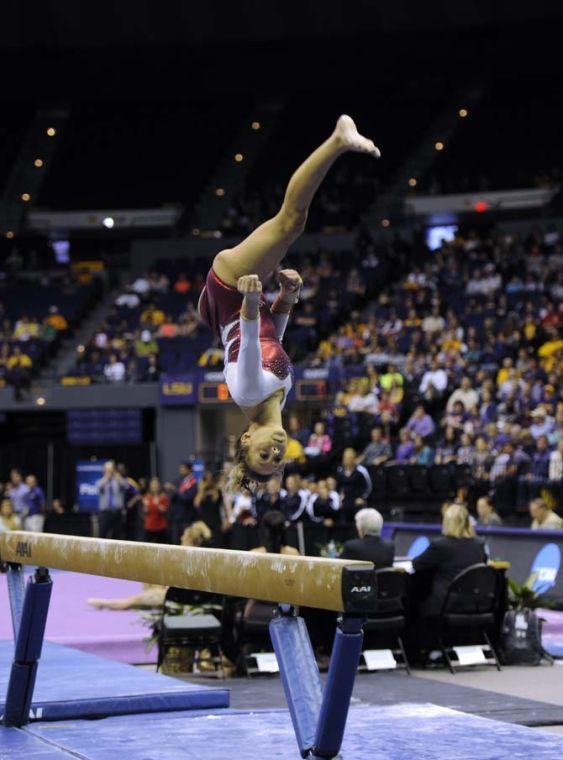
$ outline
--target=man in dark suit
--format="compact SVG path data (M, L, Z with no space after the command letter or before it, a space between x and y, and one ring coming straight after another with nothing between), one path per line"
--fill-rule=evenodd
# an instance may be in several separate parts
M358 511L355 516L356 527L359 538L350 540L345 543L340 558L369 561L373 562L376 570L386 567L392 567L394 556L394 543L381 538L381 532L383 524L383 518L377 510L370 508L365 508Z

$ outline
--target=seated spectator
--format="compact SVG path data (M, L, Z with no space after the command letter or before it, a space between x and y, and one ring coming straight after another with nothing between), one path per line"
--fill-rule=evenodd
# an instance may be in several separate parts
M7 369L12 372L24 371L30 369L32 365L32 361L29 355L22 352L20 346L14 347L12 355L7 359Z
M395 364L389 364L387 371L379 376L379 385L383 391L390 391L394 385L402 387L404 383L403 375L399 372Z
M300 441L289 436L287 440L285 456L284 457L284 462L288 464L304 464L306 461L305 451L303 446Z
M447 409L451 410L456 402L461 402L465 411L469 412L478 405L479 399L478 393L472 388L470 377L464 376L461 381L460 387L455 390L454 391L449 398L447 404Z
M148 355L158 353L158 344L150 330L144 328L140 333L135 342L135 353L138 358L144 358L150 356Z
M371 441L366 447L358 459L358 462L368 465L379 466L392 458L392 451L390 443L383 438L383 431L381 427L374 427L371 431Z
M456 461L457 440L456 435L456 431L452 426L447 426L445 430L442 438L438 444L435 454L435 464L448 464Z
M173 289L176 293L185 294L190 291L192 286L190 281L185 273L180 273L177 280L174 284Z
M550 507L544 499L540 498L534 498L529 505L529 511L532 518L531 530L563 530L563 518L559 517Z
M410 458L410 463L425 466L429 466L433 464L434 458L433 450L426 444L423 437L419 435L416 435L413 443L413 451Z
M337 474L337 490L341 494L343 515L345 519L349 520L360 508L367 506L367 500L372 490L372 483L368 472L363 465L357 463L357 458L355 450L349 447L344 450L342 458L342 464L338 467Z
M427 401L433 401L441 398L444 394L447 388L448 382L448 377L446 372L439 364L438 359L434 358L432 360L430 369L425 372L419 386L419 391Z
M164 323L165 319L165 313L153 303L148 306L140 315L140 321L142 325L153 327L158 327Z
M477 522L478 525L487 526L498 526L502 525L502 519L494 509L491 498L488 496L484 496L477 499L476 509L478 517Z
M462 465L473 465L476 451L473 445L471 434L463 433L461 437L461 444L457 450L456 459L457 464Z
M394 555L395 551L393 542L382 538L381 533L383 526L383 517L377 510L370 508L365 508L358 511L355 516L355 521L358 538L346 541L340 555L340 559L348 559L368 561L373 562L375 569L389 568L393 566Z
M68 323L64 315L60 313L58 308L56 305L52 305L49 309L49 314L46 318L46 323L59 332L64 331L68 329Z
M3 498L0 505L0 532L7 532L15 530L22 530L22 525L20 517L14 511L11 499L9 498Z
M461 432L463 430L468 417L463 404L461 401L455 401L451 408L448 409L441 423L443 427L448 426L454 428L457 432Z
M30 320L27 315L24 315L16 322L13 335L14 339L21 342L25 342L38 337L39 335L40 326L36 320Z
M130 286L128 286L123 293L119 295L115 302L115 306L122 306L131 309L137 308L141 302L138 294L134 292Z
M395 454L395 461L398 463L407 463L412 455L414 448L409 431L403 427L399 434L400 443Z
M440 307L436 303L432 308L431 314L425 317L422 321L422 329L427 335L431 335L435 333L440 333L445 327L445 320L440 314Z
M550 456L548 477L551 484L557 484L561 485L563 477L563 438L559 438L556 449L552 452Z
M178 327L175 323L171 315L167 315L164 322L159 328L157 334L158 338L163 338L168 339L176 337L178 334Z
M434 618L439 614L449 586L456 576L464 569L478 563L485 563L487 559L483 543L476 536L466 507L459 504L452 504L445 511L442 527L442 537L432 541L426 550L412 561L415 573L428 573L431 577L431 594L421 603L419 611L423 618Z
M356 391L351 395L346 406L350 412L363 413L375 415L378 413L379 407L377 396L370 388L368 378L361 378L358 383Z
M108 382L115 383L124 382L126 371L125 364L120 360L116 354L110 354L109 361L104 367L104 376Z
M424 438L432 435L435 431L436 425L430 416L426 411L424 405L420 404L416 407L406 425L406 430L414 436L418 435Z
M288 426L287 431L290 436L298 441L304 446L307 444L310 434L310 430L302 425L299 419L295 414L290 414L288 421Z
M149 485L149 489L143 498L143 513L144 521L145 541L157 543L166 543L168 536L168 522L169 498L162 488L159 478L151 478Z
M326 432L324 422L317 422L314 426L314 430L309 439L308 444L304 451L307 456L312 457L327 454L332 450L332 442L330 437Z
M553 429L555 423L554 419L546 414L545 410L541 407L538 407L529 414L533 421L529 429L532 436L536 439L542 436L549 436Z

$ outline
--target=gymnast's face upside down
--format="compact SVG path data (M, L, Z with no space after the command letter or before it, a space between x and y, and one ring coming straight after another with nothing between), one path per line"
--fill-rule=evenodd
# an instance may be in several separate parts
M287 442L287 435L281 425L273 423L265 424L260 424L253 422L241 437L241 448L245 463L251 471L265 478L270 477L280 470L286 452Z

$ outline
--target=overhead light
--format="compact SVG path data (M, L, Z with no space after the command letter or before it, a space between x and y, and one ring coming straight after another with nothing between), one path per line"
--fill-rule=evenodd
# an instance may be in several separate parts
M409 186L412 187L416 187L417 183L417 182L416 178L410 178L408 181Z
M50 137L52 137L56 135L56 129L53 127L49 127L48 129L47 127L46 134Z
M115 220L111 217L105 217L102 221L103 226L104 226L109 229L113 228L115 223Z
M200 229L198 228L193 228L192 231L192 235L197 236L201 235L200 234Z
M459 115L459 117L464 118L468 116L468 110L465 108L461 108L458 113Z
M390 220L386 218L381 221L381 225L386 228L390 226Z
M253 121L251 125L252 129L256 131L260 129L261 127L261 126L260 122L256 121Z
M215 191L216 196L221 197L225 196L225 192L224 188L221 187L217 187Z
M38 158L34 160L34 165L36 168L40 168L42 167L44 163L42 159Z
M438 151L442 151L444 148L444 143L439 141L435 143L435 150Z
M77 350L78 353L82 353L85 351L85 347L83 344L79 344L81 345L78 345Z
M221 238L222 236L222 232L219 230L214 230L213 233L213 237L216 238Z
M42 406L46 404L46 400L45 397L41 396L40 396L36 398L36 403L38 406Z
M6 238L11 239L15 238L14 237L14 232L10 230L6 232Z
M237 162L239 163L243 161L244 157L242 153L236 153L234 157L235 162Z
M22 201L26 202L30 201L31 197L29 193L23 193L21 196Z

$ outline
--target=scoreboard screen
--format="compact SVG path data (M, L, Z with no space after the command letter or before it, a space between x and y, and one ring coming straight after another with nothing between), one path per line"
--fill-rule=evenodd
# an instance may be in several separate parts
M216 382L201 382L198 387L198 395L200 403L227 403L232 401L228 388L226 383Z

